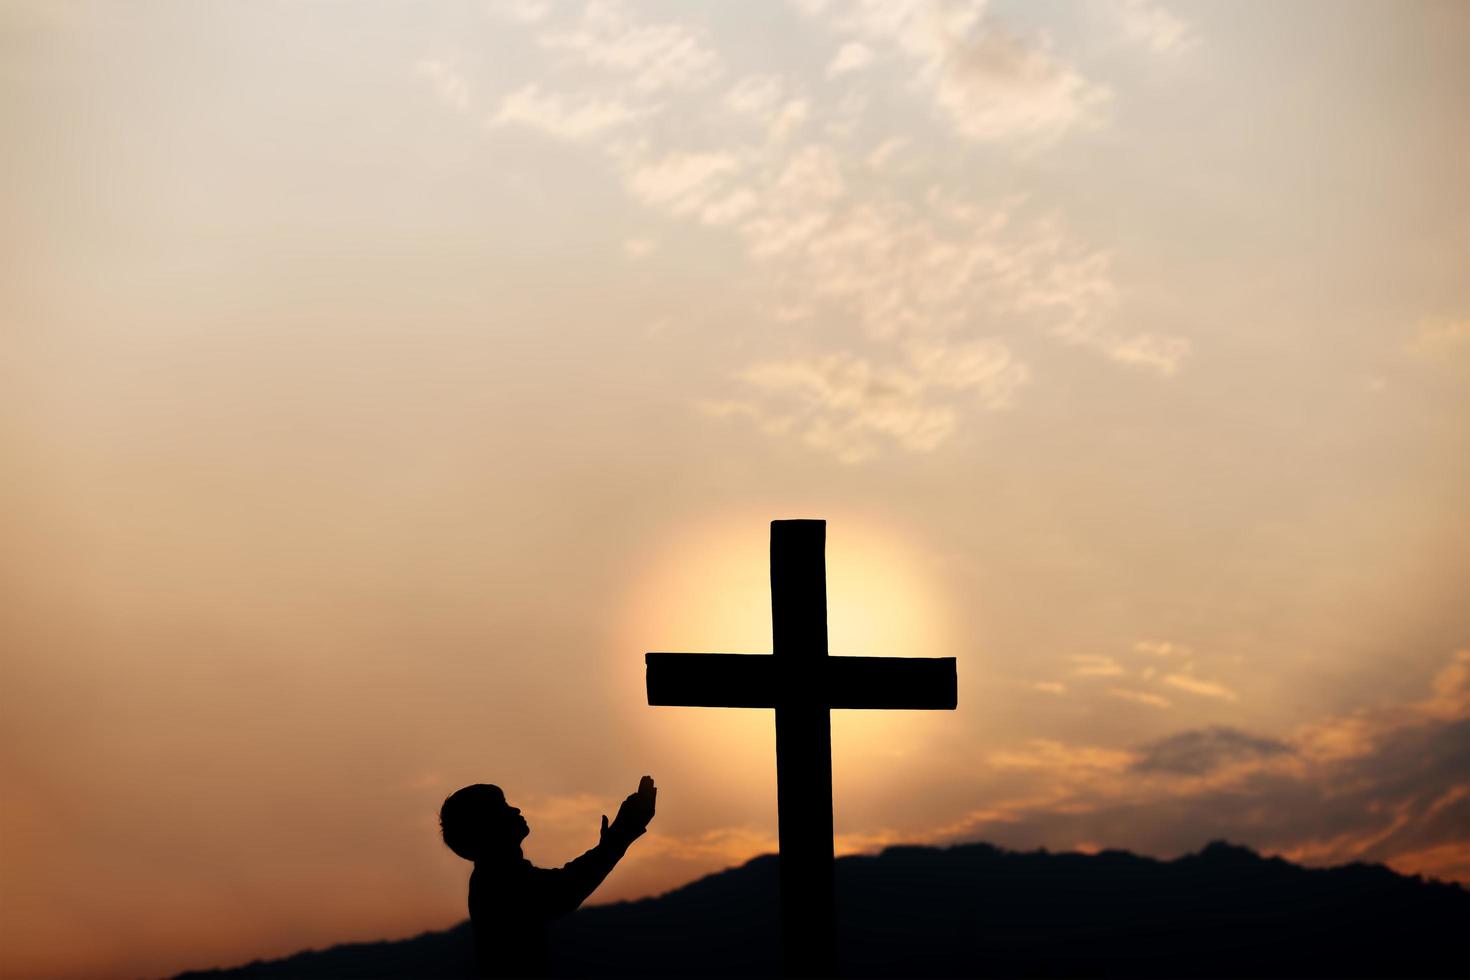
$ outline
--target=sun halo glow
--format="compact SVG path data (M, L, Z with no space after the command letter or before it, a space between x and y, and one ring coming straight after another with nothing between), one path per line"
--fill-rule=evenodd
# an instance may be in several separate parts
M739 515L719 518L671 534L666 547L655 551L631 590L619 650L768 654L771 649L768 521L759 517ZM840 656L943 656L949 652L944 619L919 553L900 536L870 521L842 516L827 523L827 591L829 654ZM639 706L638 723L680 746L680 754L696 754L701 767L718 757L721 782L735 782L751 792L774 791L774 721L768 710L647 707L642 670L619 670L619 697ZM834 711L832 715L834 783L837 789L886 760L897 760L915 751L926 729L914 711ZM630 665L641 668L641 656Z

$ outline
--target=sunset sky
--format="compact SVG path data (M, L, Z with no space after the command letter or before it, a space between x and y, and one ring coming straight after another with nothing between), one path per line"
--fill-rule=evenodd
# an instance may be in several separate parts
M558 865L596 842L599 819L648 772L659 782L659 816L593 900L649 896L775 848L776 807L772 714L645 705L645 650L769 652L768 525L773 518L827 518L832 653L958 658L959 711L834 714L835 818L840 852L958 841L1176 856L1220 837L1311 865L1363 860L1470 883L1470 3L883 2L467 3L0 2L0 583L0 975L33 978L156 975L449 926L464 917L467 866L437 839L437 805L461 784L497 782L530 819L529 858Z

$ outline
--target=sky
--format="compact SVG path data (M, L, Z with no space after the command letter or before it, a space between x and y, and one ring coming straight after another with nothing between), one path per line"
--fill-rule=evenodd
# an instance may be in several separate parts
M646 706L644 651L769 652L768 521L826 518L832 653L958 658L958 711L834 713L835 822L839 854L913 841L1179 856L1220 837L1312 866L1366 861L1470 883L1470 386L1470 6L1460 3L859 2L725 3L0 3L0 538L0 975L36 978L156 975L449 926L463 918L468 867L438 841L436 808L459 785L493 781L527 814L530 859L560 865L596 842L598 822L648 772L659 784L659 815L593 901L652 895L775 848L774 736L770 712Z

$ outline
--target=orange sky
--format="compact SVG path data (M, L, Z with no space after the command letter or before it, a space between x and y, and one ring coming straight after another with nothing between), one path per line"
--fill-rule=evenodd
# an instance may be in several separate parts
M19 0L0 6L0 314L8 355L0 360L0 975L32 978L154 975L444 927L463 916L467 867L436 840L436 806L463 783L496 781L531 821L528 857L558 864L595 842L599 816L651 772L660 784L658 819L595 899L648 895L773 848L775 832L774 738L769 713L646 707L643 651L768 651L767 522L778 517L826 517L833 653L957 657L959 712L838 712L834 724L837 845L848 853L906 840L1181 854L1219 836L1310 864L1364 860L1470 882L1470 520L1470 283L1465 160L1470 153L1470 7L1446 3L820 3L773 6L521 2L426 5L159 3L141 7Z

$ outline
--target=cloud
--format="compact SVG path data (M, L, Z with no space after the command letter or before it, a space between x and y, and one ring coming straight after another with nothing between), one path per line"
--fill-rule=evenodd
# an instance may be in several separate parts
M1043 770L1054 773L1089 774L1100 772L1117 774L1125 771L1136 762L1132 751L1108 749L1094 746L1081 746L1048 739L1032 739L1021 749L992 751L986 759L991 766L1006 769Z
M1229 701L1235 701L1239 698L1234 692L1218 682L1205 681L1186 674L1176 673L1167 675L1162 679L1162 683L1197 695Z
M1188 647L1165 641L1139 641L1133 646L1136 651L1159 657L1168 657L1178 655L1187 655L1191 652Z
M1173 375L1190 351L1191 346L1188 340L1180 337L1162 337L1154 335L1138 335L1133 337L1111 341L1105 347L1107 355L1113 360L1123 364L1151 369L1164 376Z
M1230 727L1218 726L1210 728L1181 732L1143 746L1132 768L1145 772L1153 771L1192 775L1202 775L1215 771L1226 763L1287 753L1291 751L1289 746L1278 740L1252 735Z
M901 137L894 137L886 140L870 152L866 159L867 166L876 171L885 170L900 150L908 144L908 140Z
M984 16L983 1L926 3L921 0L894 0L823 6L803 4L804 10L838 33L856 39L840 50L845 51L858 43L864 51L889 51L909 65L914 88L926 93L960 136L981 142L1008 142L1032 149L1054 142L1073 130L1101 124L1112 96L1106 88L1091 82L1054 54L1046 37L1027 40L1013 34Z
M649 238L627 238L622 245L623 254L627 257L635 260L644 258L651 254L656 248L656 243Z
M874 854L890 846L908 843L910 838L901 832L885 828L880 828L872 831L857 833L837 832L834 836L834 852L837 857L856 854Z
M981 141L1020 140L1031 146L1054 142L1075 128L1099 125L1112 96L1106 89L1093 84L1052 55L1047 45L1036 45L996 29L952 47L937 73L936 100L948 113L959 134Z
M1187 672L1193 669L1191 650L1187 647L1167 642L1140 641L1134 645L1135 651L1159 658L1174 658L1179 667L1177 672L1159 678L1157 665L1147 664L1132 674L1143 686L1111 686L1105 690L1109 696L1158 709L1170 709L1174 703L1155 690L1147 689L1154 684L1161 683L1198 695L1229 701L1237 700L1236 694L1220 683L1202 680ZM1113 657L1099 654L1081 654L1069 657L1071 676L1079 678L1125 678L1131 671Z
M1107 677L1114 676L1120 676L1125 673L1124 668L1111 657L1100 655L1085 654L1072 656L1068 659L1074 665L1071 672L1077 676Z
M827 77L831 78L859 70L869 65L873 59L873 53L867 46L857 42L849 42L842 45L827 67L826 73Z
M718 54L704 42L701 32L674 22L640 22L624 4L592 0L572 24L555 28L544 25L552 8L539 3L514 3L492 8L503 19L540 28L534 39L539 47L561 58L565 66L580 74L580 82L569 91L546 91L536 82L504 95L487 121L491 128L516 123L530 126L560 139L579 142L604 138L635 120L657 117L668 109L664 96L695 91L715 81L724 71Z
M491 15L513 23L526 24L536 23L544 20L550 12L551 6L549 0L497 0L488 6L488 10Z
M1049 333L1067 343L1096 349L1117 363L1151 370L1164 377L1174 374L1192 347L1186 338L1145 334L1122 338L1108 327L1119 300L1119 290L1111 271L1111 255L1106 251L1082 249L1074 244L1064 232L1045 222L1029 247L1032 274L1018 284L1015 306L1020 311L1044 315Z
M1392 728L1378 735L1369 752L1316 765L1307 800L1297 805L1313 808L1316 819L1307 821L1301 841L1283 841L1279 848L1286 857L1323 863L1348 860L1386 861L1406 870L1430 872L1429 866L1413 866L1414 854L1432 857L1440 865L1447 864L1447 848L1458 852L1462 866L1470 855L1470 791L1465 774L1470 771L1470 723L1461 719Z
M1126 688L1113 687L1108 689L1108 695L1161 709L1171 708L1172 704L1169 700L1159 695L1150 692Z
M1031 373L996 334L996 327L1037 330L1061 342L1094 350L1116 363L1167 376L1178 370L1190 347L1182 337L1118 334L1110 325L1121 299L1108 253L1081 242L1054 213L1036 216L1020 196L981 201L933 182L922 192L874 179L906 144L902 137L856 148L857 92L846 92L815 133L813 99L790 75L748 72L721 89L710 87L726 68L701 31L678 24L639 20L630 8L594 1L569 24L537 27L536 43L558 60L567 91L548 91L533 83L503 96L488 122L494 128L517 124L601 149L631 198L652 210L732 234L762 278L768 322L845 327L824 349L755 356L731 377L746 390L699 403L711 415L748 419L773 437L794 439L848 463L871 458L887 448L930 453L951 438L969 415L1010 407ZM897 2L807 8L843 37L836 76L849 88L860 61L906 64L917 92L932 95L969 135L1038 144L1080 124L1103 95L1052 54L1046 38L1026 41L981 18L981 5ZM688 146L670 145L659 127L676 114L702 120ZM919 177L925 156L906 153L905 177Z
M542 48L565 55L581 65L603 70L624 79L635 92L647 95L671 91L686 91L706 85L717 79L723 70L721 59L704 41L700 33L682 24L671 22L639 22L628 8L619 3L594 2L588 4L578 22L570 29L544 32L538 40Z
M1328 763L1365 757L1375 752L1382 741L1393 733L1425 727L1433 723L1454 723L1470 718L1470 648L1454 652L1447 665L1432 678L1430 697L1402 705L1334 717L1304 727L1297 736L1301 751L1315 761Z
M856 354L844 353L756 363L738 374L742 381L776 400L707 404L706 411L718 416L743 415L756 419L768 432L792 432L812 447L836 456L841 462L856 463L873 457L886 439L912 452L931 452L951 434L958 416L953 396L964 393L968 402L990 410L1004 409L1029 375L1025 366L1015 361L1007 347L993 340L950 346L934 342L911 346L905 366L881 366Z
M1161 54L1180 54L1196 47L1199 39L1189 24L1170 11L1151 0L1111 0L1103 5L1112 15L1124 39L1141 45Z
M468 82L452 62L439 59L425 59L416 63L415 71L430 81L438 97L447 104L462 112L468 108L470 100Z
M661 207L677 216L697 211L708 202L721 185L723 178L738 169L739 163L733 154L721 152L697 153L672 153L633 169L626 180L634 197L646 204Z
M777 282L791 293L786 305L828 307L852 317L875 340L900 340L913 336L963 334L987 316L1034 319L1041 328L1066 342L1108 350L1112 340L1103 327L1117 300L1103 255L1087 252L1052 220L1025 225L1016 220L1019 202L1013 200L982 206L935 191L916 203L853 193L847 162L826 146L807 144L784 158L778 168L756 165L747 170L747 186L758 204L736 228L753 260L777 265Z
M771 115L782 100L784 93L784 83L779 76L768 74L745 75L737 80L725 95L723 101L724 107L736 114L768 122Z
M1332 864L1355 860L1383 862L1407 873L1435 874L1470 881L1470 649L1455 652L1429 682L1429 695L1419 700L1386 704L1321 719L1279 737L1222 726L1180 731L1129 750L1037 740L991 754L1007 778L1003 793L987 786L988 802L920 838L935 841L986 839L1013 847L1068 847L1077 840L1093 840L1150 854L1169 855L1195 850L1207 839L1225 838L1308 864Z
M651 859L670 857L683 861L707 863L716 869L742 863L759 854L778 852L778 840L765 831L743 826L718 828L693 835L677 836L651 829L639 843L639 850L644 858Z
M1454 654L1449 664L1436 674L1431 683L1432 693L1430 697L1413 705L1411 709L1429 718L1444 720L1455 720L1470 716L1470 649L1461 649Z
M524 806L529 818L534 817L538 828L543 824L558 829L570 824L575 830L585 833L587 825L596 825L601 815L608 812L607 807L618 801L588 793L534 796L527 799Z
M495 111L485 121L492 128L516 124L527 126L559 139L574 142L590 140L629 123L640 115L639 110L617 99L580 99L544 92L536 84L529 84L502 97Z
M794 99L785 103L771 121L768 130L768 138L773 141L784 141L803 125L809 114L809 104L803 100Z
M1470 885L1470 848L1460 841L1389 856L1383 863L1403 874L1419 874L1445 881L1456 881ZM1470 820L1470 814L1466 814L1465 819Z
M965 344L948 344L936 341L916 341L907 347L911 365L926 386L952 390L974 392L980 405L989 410L999 410L1011 407L1015 392L1028 381L1029 371L1025 366L1015 361L1008 348L997 341L982 340Z
M1425 355L1448 352L1453 350L1470 347L1470 317L1455 318L1439 317L1425 319L1420 323L1415 336L1408 348L1411 353Z

